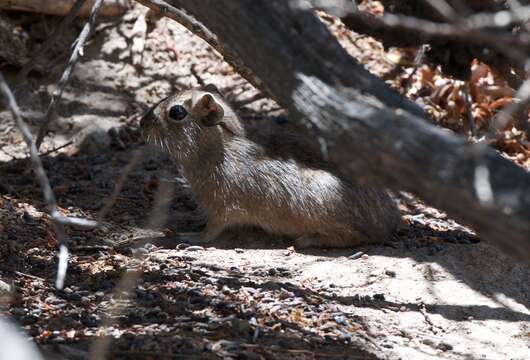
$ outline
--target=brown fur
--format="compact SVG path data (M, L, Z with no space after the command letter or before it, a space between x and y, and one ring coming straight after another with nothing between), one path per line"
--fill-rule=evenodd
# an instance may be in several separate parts
M258 226L271 233L292 236L299 247L347 247L368 242L381 242L387 240L395 230L400 218L397 208L387 193L382 190L364 186L354 186L342 178L301 140L292 135L275 132L251 132L212 86L207 88L187 90L166 98L152 108L143 118L141 124L148 141L157 144L171 155L180 167L202 205L208 211L208 224L200 236L204 242L214 239L227 227L242 225ZM174 121L168 116L169 109L176 104L186 107L188 114L182 121Z

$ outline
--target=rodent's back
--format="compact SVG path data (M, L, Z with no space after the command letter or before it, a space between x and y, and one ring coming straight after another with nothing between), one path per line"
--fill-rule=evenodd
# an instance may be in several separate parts
M327 236L345 237L344 241L348 241L350 237L356 237L363 242L375 242L387 240L399 222L399 215L395 205L387 193L382 190L366 186L357 186L346 180L337 173L332 165L324 161L316 150L298 136L285 132L271 130L266 133L247 131L247 137L232 137L224 143L222 161L209 167L204 167L200 178L190 179L206 206L222 213L222 207L248 209L238 213L241 218L241 224L247 222L256 223L271 232L293 235L306 232L324 232ZM235 222L235 218L225 220Z

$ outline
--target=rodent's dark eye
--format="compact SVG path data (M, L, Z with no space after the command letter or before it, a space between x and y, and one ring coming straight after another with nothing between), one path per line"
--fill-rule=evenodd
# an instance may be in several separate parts
M170 108L168 113L169 117L173 120L179 121L184 119L187 115L188 113L184 107L180 105L175 105Z

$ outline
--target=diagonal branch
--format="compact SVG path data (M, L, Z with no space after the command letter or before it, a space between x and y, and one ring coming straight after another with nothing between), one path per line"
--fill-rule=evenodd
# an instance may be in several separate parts
M185 27L190 31L205 41L222 55L226 61L233 66L236 71L251 84L269 97L277 101L272 93L267 88L263 82L242 62L236 57L232 56L232 52L224 48L225 46L218 41L217 36L201 23L182 9L173 6L162 0L136 0L140 3L154 11L171 19L176 21Z
M89 19L83 28L75 43L75 45L67 65L60 79L56 90L52 93L52 98L48 107L42 124L39 130L36 142L37 149L39 148L45 136L51 122L55 121L56 117L57 117L56 108L61 98L65 88L79 59L82 54L85 43L92 32L95 26L97 15L103 3L103 0L96 0L93 6Z
M289 107L289 103L284 97L280 97L269 88L270 82L262 78L242 60L237 52L234 45L226 42L219 41L217 35L195 17L190 15L186 10L189 2L185 1L173 1L174 6L162 0L135 0L138 2L147 6L151 9L180 23L192 32L203 39L221 54L228 63L248 81L265 94L270 97L284 107ZM361 65L353 63L348 58L347 62L352 68L343 76L350 77L351 81L366 87L364 90L375 95L384 103L390 107L401 108L412 113L423 116L423 112L417 105L393 92L389 92L386 86L381 82L374 81L376 77L367 72L356 71L362 68ZM276 48L261 59L265 64L269 57L274 57L276 53L281 48ZM342 48L336 41L329 44L333 49ZM258 44L251 42L253 46L260 46ZM260 18L258 14L256 20Z
M52 220L57 237L59 246L59 257L58 272L56 282L56 286L59 290L63 287L67 269L68 251L66 241L65 225L72 225L91 228L97 226L96 222L84 219L66 217L59 212L57 205L56 199L38 153L38 150L30 131L23 119L19 108L11 90L0 72L0 89L6 99L17 126L21 132L24 140L28 146L30 154L32 167L38 181L41 187L48 212Z

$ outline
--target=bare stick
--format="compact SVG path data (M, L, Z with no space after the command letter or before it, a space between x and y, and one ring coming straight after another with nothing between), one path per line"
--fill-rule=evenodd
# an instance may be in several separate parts
M2 73L0 71L0 89L7 100L10 109L12 113L17 126L21 132L24 140L29 148L32 167L38 181L42 190L44 199L47 206L47 210L51 217L59 246L59 251L58 272L56 280L56 288L62 289L66 274L68 255L68 249L66 245L66 240L65 225L90 226L95 227L96 223L90 220L65 217L58 210L56 199L38 153L38 150L31 133L24 121L15 98Z
M253 103L260 100L264 99L265 97L262 93L258 93L254 95L247 99L242 100L234 102L234 107L238 109Z
M217 36L201 23L183 10L175 7L161 0L135 0L154 11L172 19L184 26L190 31L201 38L214 48L221 56L225 58L228 63L232 65L239 74L268 97L275 100L276 99L261 80L241 61L230 54L234 52L224 50L224 46L218 41Z
M166 221L174 189L170 182L160 182L159 188L155 196L153 209L147 223L147 228L158 228L163 225ZM141 264L145 256L144 254L138 251L135 256L139 263L139 269L132 270L132 269L126 271L113 291L113 297L121 296L121 294L128 294L136 285L142 273ZM89 360L104 360L108 351L110 340L109 336L102 334L93 342L90 354ZM101 321L100 329L103 331L114 324L117 317L124 309L124 307L120 307L118 302L117 304L109 310L109 314ZM142 241L138 246L144 245Z
M472 137L476 135L476 129L473 117L472 106L472 99L470 93L469 84L468 80L462 84L461 88L464 96L464 100L466 108L466 121L468 125L470 136L473 136Z
M35 65L36 59L42 55L45 52L51 48L62 35L67 27L77 16L82 7L87 0L77 0L71 8L67 15L61 22L54 30L50 36L37 50L32 56L31 60L25 64L17 76L18 82L24 81L28 73L32 70Z
M526 80L517 91L515 97L521 101L512 103L504 110L494 117L491 123L491 128L489 134L489 138L494 137L496 131L504 128L509 124L513 117L520 117L518 123L527 134L530 134L530 125L528 121L528 117L527 110L530 106L530 80Z
M518 10L517 17L510 11L501 11L494 13L480 13L471 15L456 22L448 23L436 22L405 15L387 13L382 17L377 17L361 12L352 12L341 19L345 25L358 32L368 33L380 38L386 38L390 34L401 31L408 36L412 36L413 42L417 45L423 44L435 39L462 41L479 46L487 46L497 50L513 60L520 67L526 60L526 53L530 45L530 35L526 33L513 34L508 31L491 31L492 28L502 30L510 26L518 25L530 20L530 5Z
M65 87L80 57L83 53L83 48L87 39L94 29L97 16L99 10L103 4L103 0L96 0L92 9L89 19L83 28L76 42L66 68L63 73L56 89L52 95L52 97L44 118L44 121L39 130L36 142L37 149L39 148L45 136L50 123L56 119L56 107L62 96Z
M64 144L57 147L51 149L43 153L42 156L46 156L58 151L73 144L75 142L71 141L68 141L68 142Z
M424 0L425 4L426 3L432 8L448 22L452 22L459 18L458 14L456 13L455 12L453 8L444 0Z
M8 10L23 11L59 16L64 16L71 10L75 0L0 0L0 9ZM100 16L107 17L120 16L127 10L127 0L105 0L100 12ZM89 0L86 5L82 7L79 13L80 18L89 16L91 8L95 0Z

